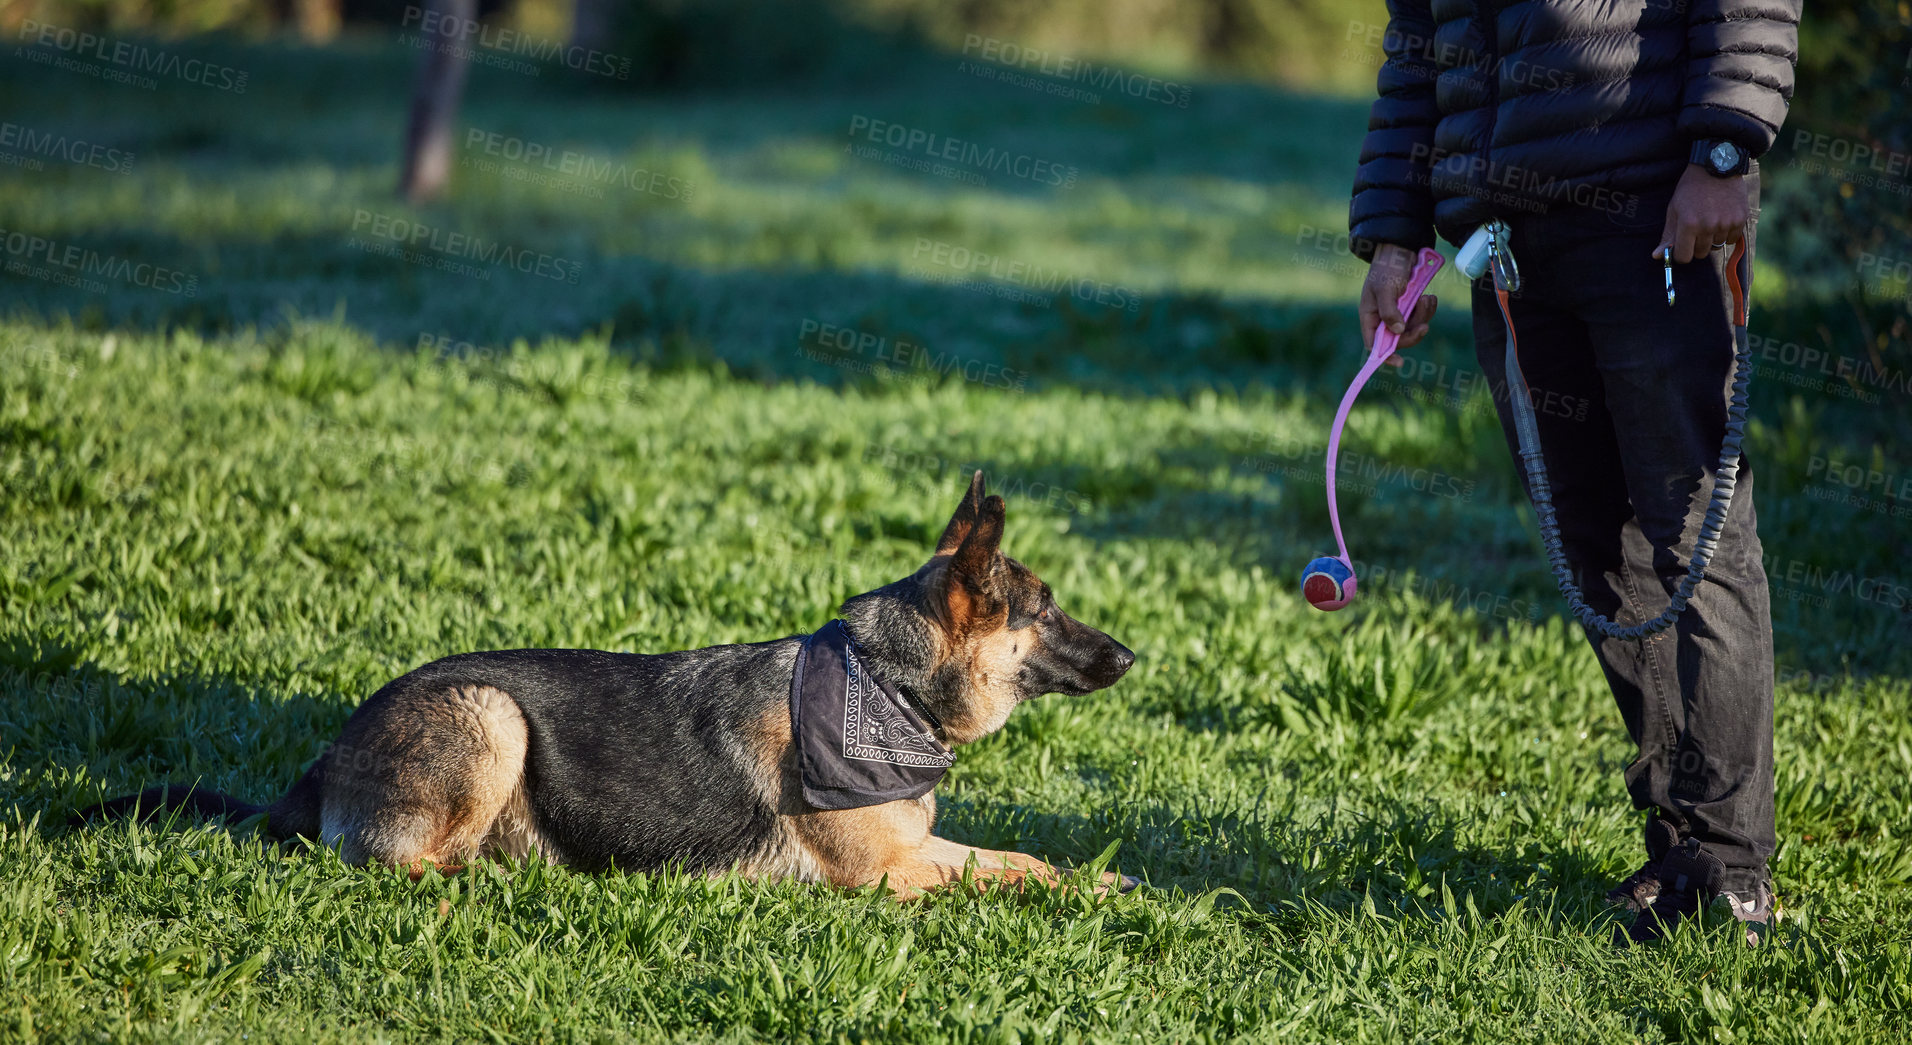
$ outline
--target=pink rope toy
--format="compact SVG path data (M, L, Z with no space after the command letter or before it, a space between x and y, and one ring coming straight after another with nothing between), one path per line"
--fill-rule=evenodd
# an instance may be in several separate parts
M1316 557L1303 569L1302 592L1310 604L1321 610L1338 610L1353 600L1357 590L1357 581L1342 530L1336 499L1337 460L1341 435L1356 398L1376 371L1395 351L1399 337L1383 324L1377 328L1370 354L1343 396L1332 425L1327 448L1325 486L1328 510L1340 555ZM1417 264L1405 289L1397 303L1400 315L1406 320L1445 261L1434 249L1424 248L1418 253Z

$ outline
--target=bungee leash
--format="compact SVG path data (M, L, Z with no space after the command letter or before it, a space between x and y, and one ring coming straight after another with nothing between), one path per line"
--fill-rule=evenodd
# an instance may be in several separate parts
M1328 511L1339 552L1338 557L1319 557L1311 561L1304 570L1302 585L1304 596L1311 604L1322 610L1337 610L1347 605L1356 593L1357 581L1339 520L1336 493L1338 451L1342 433L1354 402L1371 377L1395 351L1400 336L1383 324L1377 327L1370 354L1345 393L1333 421L1327 446L1325 486ZM1444 263L1443 256L1431 248L1422 248L1417 255L1417 263L1397 304L1404 326L1414 307Z
M1749 305L1740 270L1747 250L1744 238L1735 244L1729 261L1727 279L1733 302L1735 365L1724 436L1708 507L1700 527L1687 571L1662 613L1642 623L1622 626L1591 608L1574 579L1561 537L1530 390L1518 358L1518 343L1508 297L1521 289L1521 279L1508 226L1497 218L1478 230L1457 256L1458 266L1471 280L1492 269L1495 295L1506 329L1505 381L1517 442L1546 555L1557 584L1573 615L1588 629L1608 637L1633 640L1648 638L1673 626L1691 601L1717 549L1734 492L1748 411L1751 364L1748 324ZM1338 515L1336 481L1339 441L1354 401L1369 379L1395 350L1399 336L1379 326L1371 353L1344 395L1332 425L1327 450L1325 482L1328 510L1340 555L1314 558L1303 571L1303 597L1320 610L1337 610L1347 605L1357 593L1357 582ZM1423 248L1409 284L1397 303L1402 317L1407 318L1443 262L1438 252ZM1670 246L1663 253L1668 307L1675 304Z
M1748 411L1751 364L1748 327L1749 305L1740 270L1747 250L1744 236L1735 244L1726 269L1733 306L1735 365L1724 435L1709 503L1696 538L1688 569L1662 613L1639 624L1623 626L1589 606L1576 582L1563 546L1530 390L1519 362L1517 337L1509 306L1509 294L1521 289L1520 275L1512 253L1508 226L1497 220L1485 225L1489 238L1489 263L1493 271L1494 293L1506 327L1505 382L1519 448L1546 555L1560 591L1574 616L1587 628L1609 638L1636 640L1650 637L1673 626L1690 603L1716 551L1734 493ZM1675 300L1670 267L1671 246L1665 246L1663 255L1669 308Z

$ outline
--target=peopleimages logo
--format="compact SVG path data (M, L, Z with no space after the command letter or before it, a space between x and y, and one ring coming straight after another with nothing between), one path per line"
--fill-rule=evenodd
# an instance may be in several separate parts
M1894 501L1912 504L1912 476L1906 476L1821 455L1813 455L1808 462L1807 476L1826 484L1840 486L1869 495L1875 495Z
M967 34L962 53L1005 68L1023 72L1034 71L1053 79L1070 83L1084 83L1095 88L1178 108L1188 108L1191 94L1189 86L1074 57L975 34ZM1100 97L1082 93L1065 95L1100 104Z
M72 71L107 79L123 80L151 90L156 82L149 77L136 77L135 73L148 73L220 90L244 94L249 74L245 71L195 58L183 58L176 53L27 19L22 21L18 39L37 47L50 48L76 59L92 59L118 68L106 71L76 63L61 66ZM44 52L34 53L16 49L16 55L45 64L60 64Z
M1912 261L1888 255L1882 255L1870 252L1861 252L1855 270L1856 283L1869 295L1889 299L1903 298L1912 293Z
M1062 290L1078 301L1097 304L1133 313L1139 311L1141 296L1133 289L1088 278L1080 278L1060 270L1008 259L941 241L918 236L912 254L912 260L922 261L971 275L983 275L1002 282L1051 294Z
M408 4L402 18L401 27L416 29L427 37L435 37L454 47L478 47L491 51L543 61L556 61L571 69L620 80L629 79L633 62L628 58L574 45L570 46L512 29L487 25L480 21Z
M357 208L351 229L406 248L427 250L443 256L505 266L520 272L575 285L579 282L582 267L581 263L461 233L449 233L434 226Z
M979 171L1006 174L1043 184L1073 189L1078 175L1078 169L1026 154L992 147L986 148L977 143L949 137L917 128L855 114L849 124L848 134L853 142L858 138L920 156L925 159L946 161Z
M1020 393L1025 391L1028 372L986 360L934 351L920 343L806 318L800 324L798 337L801 355L810 360L852 371L890 376L920 375L927 378L941 378L956 375L968 383Z
M1824 349L1763 335L1749 335L1749 349L1756 362L1754 373L1758 378L1778 381L1868 403L1881 402L1880 390L1903 396L1912 394L1912 377L1904 370L1875 367L1870 360L1834 353Z
M1794 132L1792 139L1792 154L1785 165L1812 174L1825 174L1852 186L1880 191L1892 195L1912 197L1912 155L1874 143L1800 129Z
M579 396L616 402L641 403L646 399L641 381L629 373L579 377L570 371L565 360L534 353L526 357L497 346L480 346L444 333L421 332L416 343L419 352L430 352L435 362L458 361L467 367L467 375L475 383L488 385L510 393L536 387L548 388L560 384Z
M1815 455L1808 462L1807 477L1818 481L1804 488L1804 494L1813 500L1862 510L1898 519L1912 518L1912 478L1864 465L1852 464L1835 457Z
M921 489L938 490L951 480L967 484L967 478L985 466L982 462L959 461L931 453L893 446L872 444L866 447L863 459L864 465L876 465L888 473L893 483L911 485ZM1041 506L1070 514L1093 512L1094 504L1089 496L1077 490L1064 488L1042 481L1028 482L1022 476L1005 474L999 469L991 469L990 492L1008 501Z
M1792 147L1795 152L1814 158L1852 166L1895 180L1903 180L1912 170L1912 154L1902 152L1846 138L1800 129L1794 132Z
M1434 80L1441 70L1465 66L1474 67L1484 76L1505 86L1520 85L1539 91L1560 91L1574 87L1578 79L1573 73L1504 55L1497 57L1489 69L1479 71L1484 55L1458 41L1425 37L1380 23L1350 20L1345 40L1351 44L1359 40L1360 48L1344 48L1343 59L1358 59L1373 65L1391 56L1424 79Z
M10 122L0 123L0 148L15 150L25 155L53 157L75 165L88 166L112 173L126 173L130 171L134 156L132 152L44 131Z
M1831 596L1845 596L1889 610L1902 611L1912 602L1912 588L1892 577L1867 575L1853 570L1825 566L1801 560L1764 557L1762 563L1774 596L1817 606L1826 606Z
M1449 604L1470 609L1480 616L1511 621L1539 622L1542 614L1540 604L1486 589L1476 590L1463 583L1436 578L1411 568L1390 567L1384 564L1366 562L1357 559L1352 561L1355 573L1360 579L1360 591L1364 597L1378 596L1389 590L1415 593L1428 602Z
M477 128L470 128L464 148L529 168L535 167L589 183L617 185L634 192L646 193L664 198L689 200L693 194L692 188L680 178L614 161L599 159L569 150L553 148L544 144Z
M10 273L46 279L68 285L77 285L96 276L152 290L189 297L197 295L197 277L167 267L132 260L31 234L0 228L0 248L9 258L4 269ZM47 268L35 268L35 262Z
M1379 457L1344 449L1338 452L1336 476L1338 490L1352 489L1370 495L1377 494L1381 484L1395 485L1417 492L1445 498L1472 501L1478 480L1459 477L1435 470L1393 463ZM1315 485L1325 485L1325 445L1256 431L1249 436L1243 463L1259 472L1276 474Z
M1640 204L1640 196L1517 165L1493 161L1481 155L1461 153L1417 142L1410 149L1410 161L1415 182L1435 187L1444 192L1461 194L1535 212L1542 212L1548 204L1564 200L1575 206L1633 218Z

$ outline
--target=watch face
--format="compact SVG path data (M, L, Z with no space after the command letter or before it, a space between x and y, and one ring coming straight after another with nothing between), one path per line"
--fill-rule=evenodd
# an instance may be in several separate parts
M1736 169L1740 162L1741 155L1736 146L1729 142L1720 142L1714 146L1709 155L1710 161L1715 170L1724 172Z

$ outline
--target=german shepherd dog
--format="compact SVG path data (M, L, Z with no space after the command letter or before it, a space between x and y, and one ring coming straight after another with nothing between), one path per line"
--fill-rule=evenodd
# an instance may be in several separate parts
M501 854L593 869L651 870L665 867L855 887L884 881L900 900L961 879L971 862L977 882L1061 881L1057 867L1025 854L976 849L934 836L935 794L845 809L819 809L804 799L792 722L792 679L803 637L654 655L578 650L521 650L462 654L427 664L383 686L351 715L339 737L282 798L262 808L213 792L162 786L97 807L106 816L180 809L235 820L263 813L266 837L318 839L349 862L453 870L476 857ZM1017 704L1046 693L1081 695L1113 685L1133 663L1133 653L1108 635L1066 615L1034 572L1000 551L1006 508L977 472L926 565L907 578L850 599L841 608L842 625L862 664L926 712L942 745L966 744L1000 729ZM1105 874L1102 887L1130 888L1135 880Z

